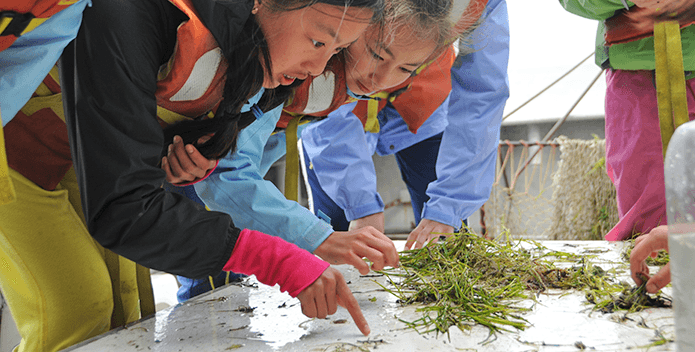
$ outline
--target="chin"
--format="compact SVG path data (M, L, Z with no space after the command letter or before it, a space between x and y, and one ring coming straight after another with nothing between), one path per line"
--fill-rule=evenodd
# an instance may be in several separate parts
M366 95L366 93L361 90L356 84L351 84L353 85L348 84L348 87L350 91L357 95Z

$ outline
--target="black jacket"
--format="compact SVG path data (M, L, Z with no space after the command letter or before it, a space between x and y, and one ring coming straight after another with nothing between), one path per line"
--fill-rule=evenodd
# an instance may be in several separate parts
M206 210L184 196L161 189L166 174L158 166L164 141L162 130L156 119L155 89L158 68L171 57L176 40L176 28L188 17L166 0L93 0L93 6L85 9L82 26L73 46L68 48L62 63L66 116L74 163L81 191L82 201L89 231L101 245L144 266L192 278L198 278L218 273L230 257L240 231L226 214ZM235 37L250 14L253 0L192 0L202 20L211 31L226 55L231 50Z

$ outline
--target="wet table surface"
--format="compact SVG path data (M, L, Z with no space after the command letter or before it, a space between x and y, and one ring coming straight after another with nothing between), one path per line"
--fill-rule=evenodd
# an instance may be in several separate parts
M253 277L240 284L231 284L159 312L154 316L88 340L69 349L76 352L99 351L372 351L578 351L584 346L586 350L603 351L675 351L674 342L653 346L660 336L670 339L674 338L673 310L669 308L654 308L626 315L624 311L606 314L592 311L583 294L575 291L555 291L538 295L536 304L529 300L532 310L523 316L530 323L526 330L498 333L495 338L488 339L488 328L478 325L464 332L455 327L450 328L449 334L422 334L407 328L399 319L411 321L420 317L415 306L404 307L397 303L395 297L381 288L376 282L386 284L387 278L377 275L362 276L349 266L337 266L345 276L370 325L371 333L368 337L362 336L343 307L327 319L309 319L302 314L299 301L273 287L257 284ZM543 246L553 250L597 255L592 261L600 266L615 263L624 268L625 280L629 274L627 263L620 259L623 244L600 241L542 241ZM402 248L404 241L396 241L397 248ZM670 296L670 286L663 291Z

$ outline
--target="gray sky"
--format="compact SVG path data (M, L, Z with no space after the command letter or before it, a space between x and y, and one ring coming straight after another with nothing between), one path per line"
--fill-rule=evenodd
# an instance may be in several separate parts
M565 11L558 0L507 0L509 14L511 38L509 72L511 94L505 110L505 115L518 107L569 70L594 51L595 34L598 22L580 17ZM592 56L577 69L533 101L516 112L504 121L504 125L524 123L533 120L556 120L564 116L581 94L600 71ZM589 116L603 115L603 99L605 91L605 78L602 76L572 113L572 117L579 118ZM537 3L544 3L546 7L539 7Z

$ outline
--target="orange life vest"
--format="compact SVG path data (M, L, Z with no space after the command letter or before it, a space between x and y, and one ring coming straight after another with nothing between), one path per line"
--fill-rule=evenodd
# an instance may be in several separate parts
M455 51L451 45L439 57L420 69L418 74L398 86L373 94L371 100L360 100L353 111L360 120L367 131L378 132L379 126L375 115L390 102L403 118L412 133L416 133L419 128L444 101L451 90L450 69L455 59ZM291 119L299 115L322 117L335 110L341 105L355 101L347 95L343 61L336 55L329 63L321 76L311 77L296 89L292 98L284 108L277 127L285 128ZM454 27L454 33L461 34L472 28L479 20L489 0L472 0L462 14ZM334 96L329 96L332 91Z
M188 16L189 20L180 25L177 31L177 42L173 54L168 63L160 69L156 91L158 110L158 117L166 123L170 124L186 118L194 118L216 110L222 98L228 64L212 34L202 23L192 5L191 0L172 0L170 1Z
M53 15L77 2L79 0L4 0L0 6L0 51L4 50L11 46L18 37L34 29L44 22Z
M384 95L376 101L371 100L367 101L363 100L359 101L353 112L361 121L364 127L377 122L370 123L370 118L375 119L375 113L383 109L389 101L403 119L411 133L416 133L419 128L446 99L452 88L450 71L456 57L454 49L451 45L447 50L416 75L399 86L386 90ZM391 94L399 94L392 99ZM378 102L378 107L373 106Z
M210 33L197 18L189 0L173 0L174 4L187 14L191 19L180 26L177 33L178 39L175 51L168 63L161 68L156 92L158 105L157 114L161 125L199 116L215 109L221 100L224 83L224 75L227 65L224 57L209 59L216 51L217 45ZM57 68L54 67L27 103L5 127L8 165L38 185L47 190L53 190L62 179L72 165L67 129L65 123ZM211 76L207 70L211 61L219 68Z
M285 104L281 117L277 124L277 127L286 128L290 120L297 115L324 116L345 104L348 98L345 76L345 65L343 55L335 55L330 59L321 75L317 76L310 76L299 86L294 89L292 95Z
M410 78L400 85L378 93L374 94L374 100L360 100L353 111L360 119L363 125L367 130L374 131L374 122L376 118L376 112L380 111L390 101L401 115L411 131L415 133L424 122L443 102L451 90L450 69L455 59L454 49L450 47L446 51L414 77ZM325 116L342 105L354 101L347 93L344 64L340 57L336 56L329 61L326 69L322 75L308 78L303 84L296 88L293 95L284 108L277 127L286 128L289 121L297 115L305 115L318 117ZM378 108L374 109L373 104L378 101ZM368 108L371 103L373 108Z

